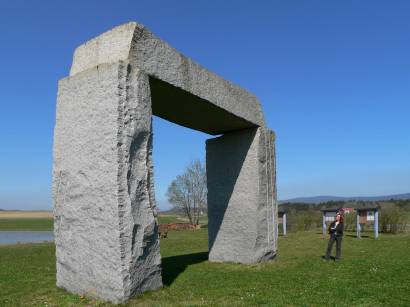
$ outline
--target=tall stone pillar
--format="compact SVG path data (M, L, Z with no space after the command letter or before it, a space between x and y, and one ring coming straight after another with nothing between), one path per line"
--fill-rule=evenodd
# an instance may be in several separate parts
M208 209L209 261L224 262L255 263L275 258L277 248L277 214L274 133L264 128L253 128L227 133L220 137L208 140L206 144L206 156L208 191Z
M117 303L124 302L130 297L148 290L155 290L162 286L160 262L161 262L159 246L153 184L152 153L152 116L150 90L148 76L125 60L107 64L102 64L67 77L59 82L54 140L53 197L54 195L55 236L57 263L57 286L74 293L89 295Z
M207 141L207 154L210 260L254 263L274 258L277 250L277 218L274 134L266 128L261 105L254 95L214 74L177 51L138 23L132 22L117 27L98 36L79 46L75 51L69 77L59 82L54 139L53 193L54 199L54 220L57 263L57 285L71 292L93 296L116 303L124 302L132 296L148 290L155 290L162 286L153 181L152 156L152 112L175 123L213 135L224 135Z

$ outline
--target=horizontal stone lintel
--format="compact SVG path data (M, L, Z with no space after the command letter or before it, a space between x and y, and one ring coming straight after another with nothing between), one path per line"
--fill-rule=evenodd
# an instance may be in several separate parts
M208 102L237 118L234 122L242 122L238 129L243 129L258 126L266 126L261 106L256 96L209 71L182 54L165 42L158 38L143 26L135 22L130 22L108 31L78 47L75 51L70 76L74 75L102 64L128 60L134 65L145 72L151 77L162 81L189 93L201 100ZM235 129L235 124L232 129L224 127L227 132ZM210 134L224 133L223 129Z

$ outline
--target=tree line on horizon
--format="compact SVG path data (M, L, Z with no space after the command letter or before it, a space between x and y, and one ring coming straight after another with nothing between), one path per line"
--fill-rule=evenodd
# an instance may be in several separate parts
M278 205L279 208L295 212L299 211L316 210L328 209L341 208L349 208L362 207L367 205L370 206L377 206L383 209L383 207L389 207L393 206L397 208L410 211L410 199L406 199L402 200L390 199L392 200L374 201L362 201L344 200L330 201L319 203L305 203L289 202L283 203Z
M336 200L319 203L304 203L288 202L279 204L278 209L284 209L288 214L288 224L291 230L308 230L312 228L320 228L322 223L322 215L321 210L325 209L348 208L364 207L369 206L373 207L376 206L380 208L380 215L381 231L394 233L406 231L408 223L410 226L410 199L404 200L391 199L391 200L374 201L370 200ZM191 161L186 167L183 173L177 176L170 184L168 188L167 195L168 201L174 207L171 211L185 216L191 224L199 225L200 215L207 213L207 193L206 170L205 164L198 159ZM346 215L345 226L347 230L352 230L356 227L355 214Z
M370 207L378 206L380 214L379 221L380 226L379 231L383 233L398 233L410 231L410 199L406 200L392 200L386 201L330 201L318 204L306 203L286 203L279 205L279 209L284 209L287 213L288 225L289 231L303 231L315 229L320 229L322 226L322 209L350 208L371 206ZM356 231L356 214L352 214L345 214L344 227L346 231ZM362 225L363 229L366 229L367 225Z

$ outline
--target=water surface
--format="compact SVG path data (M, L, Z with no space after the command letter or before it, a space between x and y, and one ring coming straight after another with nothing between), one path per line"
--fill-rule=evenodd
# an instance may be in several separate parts
M53 231L0 231L0 244L5 244L28 243L37 243L46 241L49 242L54 241L54 236Z

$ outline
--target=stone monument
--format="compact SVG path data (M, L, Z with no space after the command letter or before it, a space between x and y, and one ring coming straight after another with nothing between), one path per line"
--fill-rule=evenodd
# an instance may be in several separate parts
M152 116L156 115L172 122L216 136L206 142L206 158L208 189L209 235L209 261L220 262L256 263L274 258L277 250L277 214L274 133L266 128L261 106L255 96L205 69L161 40L140 24L133 22L116 27L76 48L69 76L59 81L54 136L53 165L54 226L57 263L57 286L78 294L92 296L115 303L122 303L135 295L162 287L160 246L158 235L153 178L152 147Z

